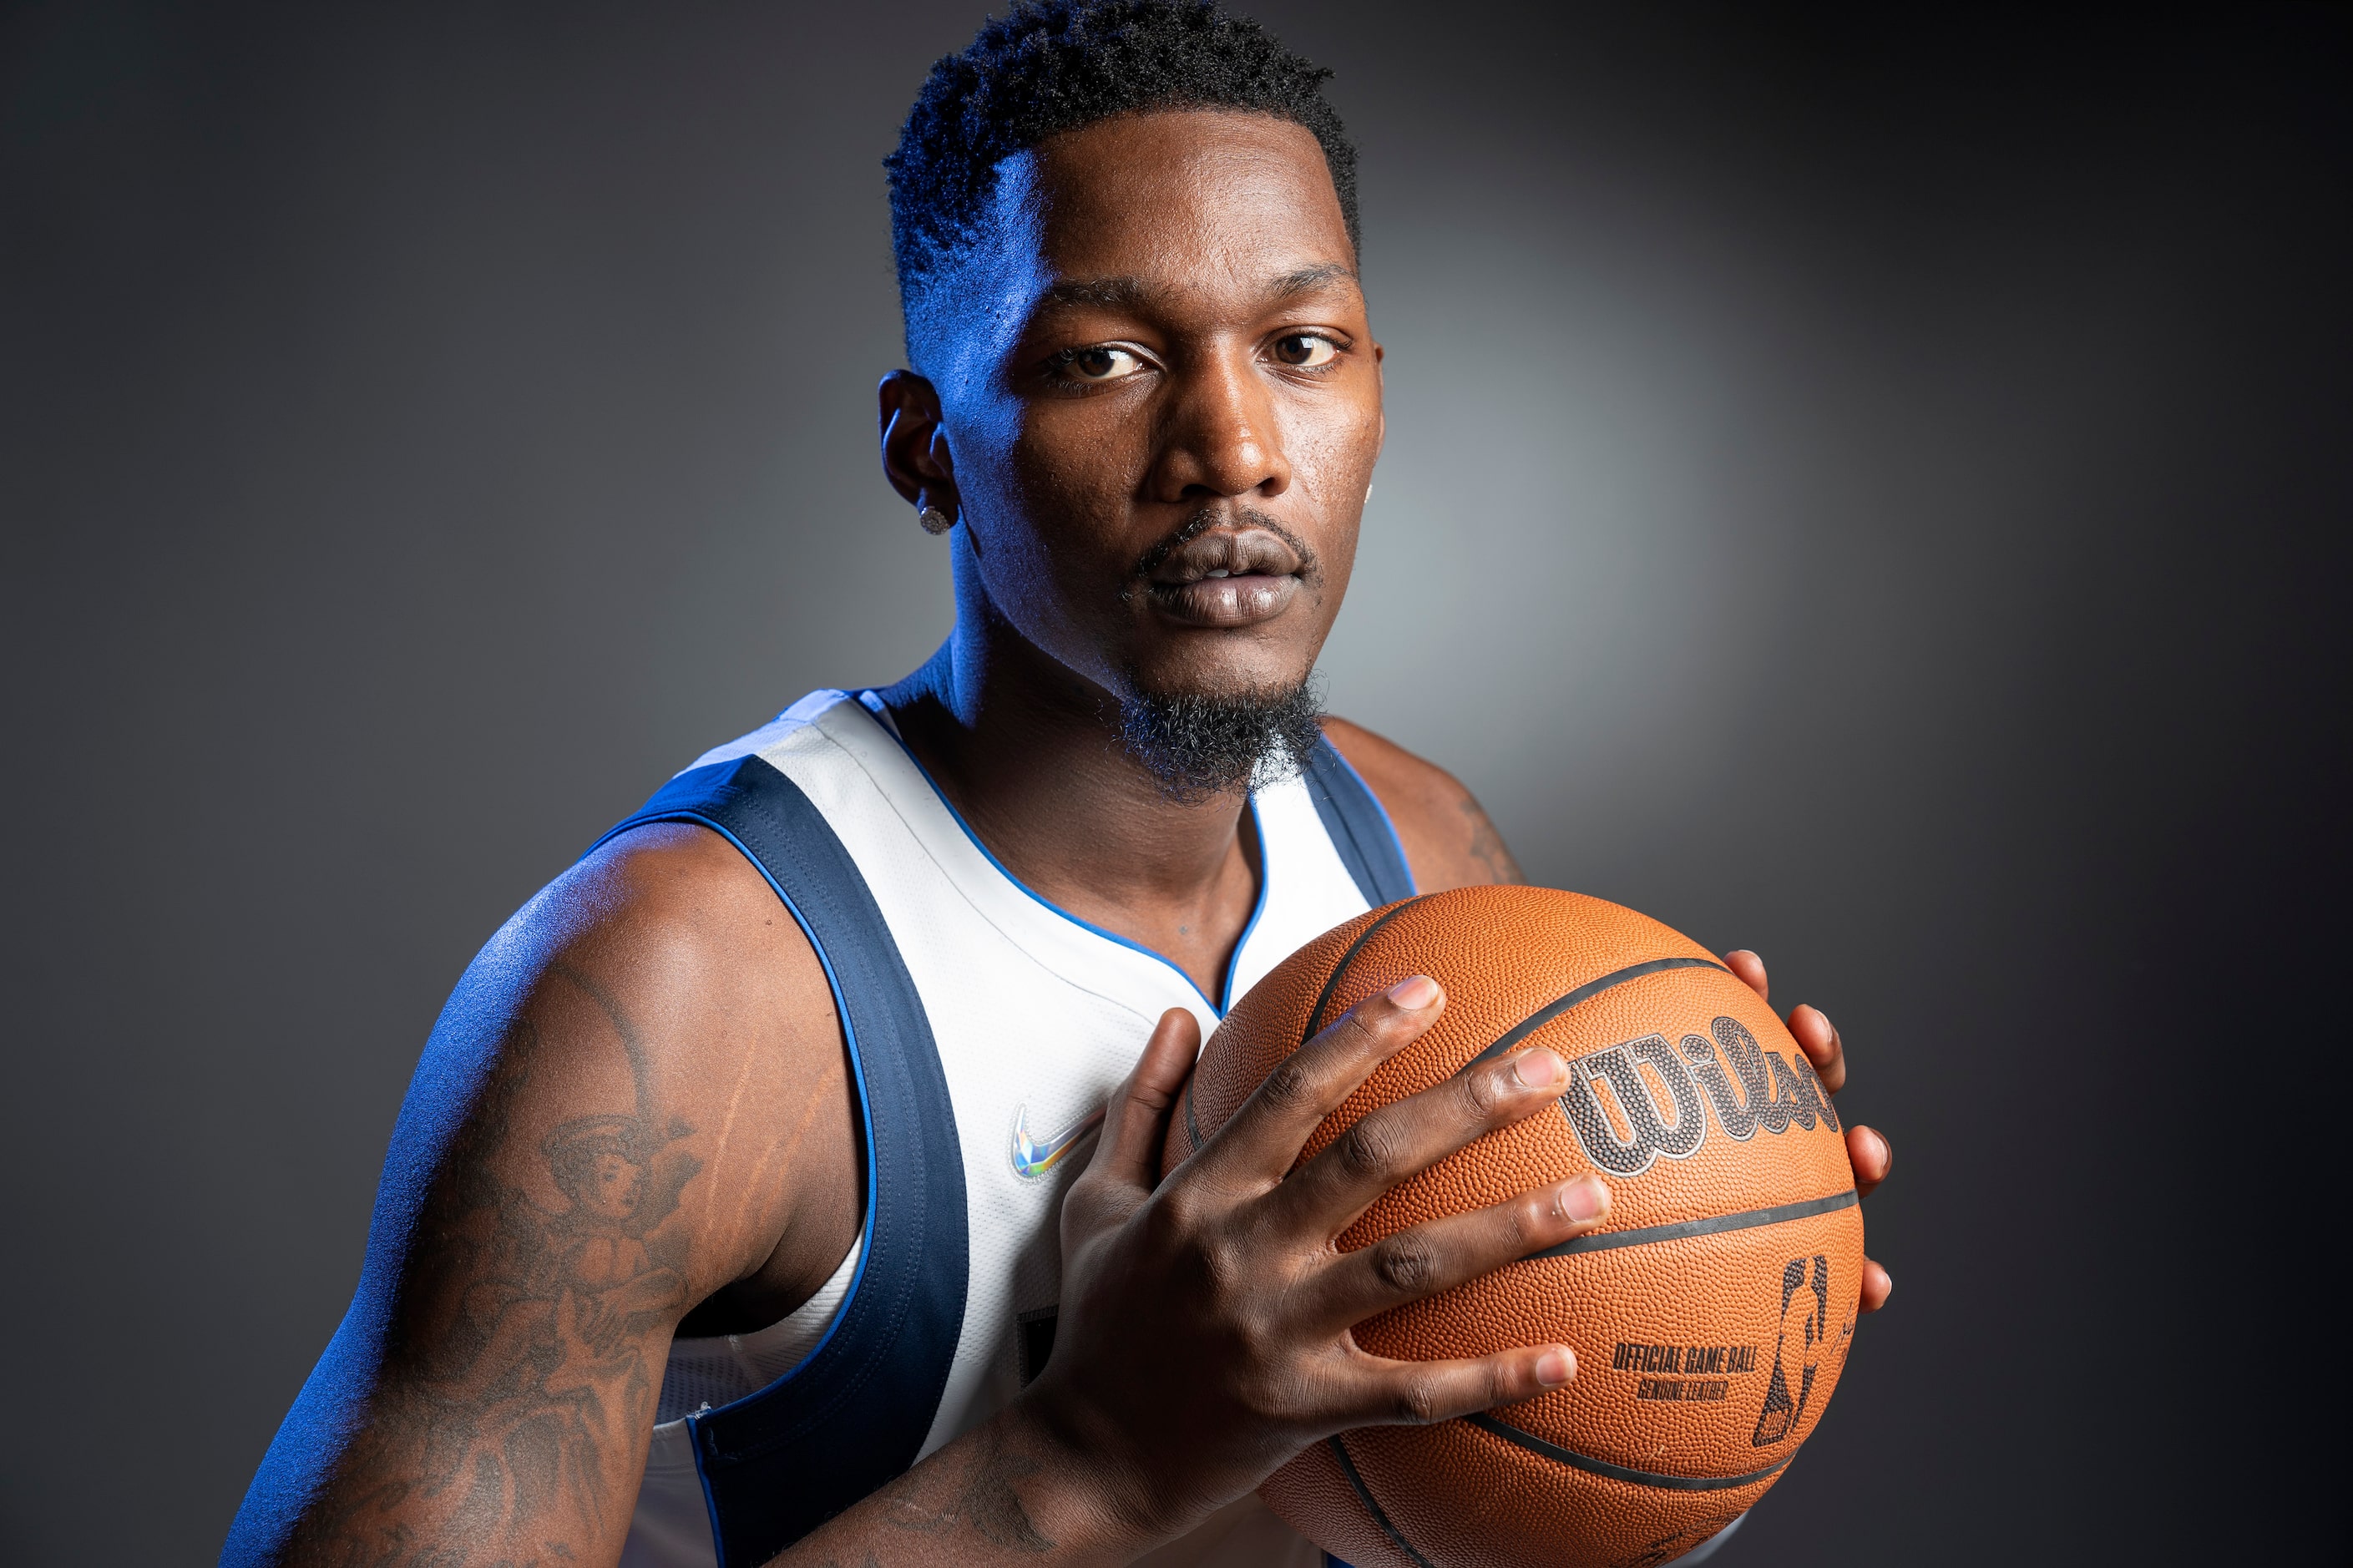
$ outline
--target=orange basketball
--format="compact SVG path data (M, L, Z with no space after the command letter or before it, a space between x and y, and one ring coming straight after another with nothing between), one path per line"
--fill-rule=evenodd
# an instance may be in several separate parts
M1484 1137L1386 1194L1341 1237L1352 1250L1426 1220L1489 1205L1588 1171L1609 1184L1614 1206L1602 1229L1355 1328L1367 1352L1401 1360L1469 1357L1525 1343L1563 1342L1577 1352L1577 1376L1532 1401L1430 1426L1364 1427L1310 1448L1265 1482L1261 1496L1305 1536L1356 1568L1527 1568L1664 1563L1699 1545L1759 1500L1788 1466L1829 1403L1854 1331L1863 1230L1841 1125L1806 1058L1767 1005L1704 948L1653 920L1594 898L1537 888L1487 887L1422 896L1365 915L1310 943L1260 982L1230 1014L1201 1057L1164 1153L1171 1167L1222 1126L1276 1063L1359 1001L1417 972L1439 980L1449 1000L1438 1024L1370 1077L1305 1144L1303 1163L1367 1112L1435 1085L1481 1059L1540 1043L1571 1064L1559 1107Z

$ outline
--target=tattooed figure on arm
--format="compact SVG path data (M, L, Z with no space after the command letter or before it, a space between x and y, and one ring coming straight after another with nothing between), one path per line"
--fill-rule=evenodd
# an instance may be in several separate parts
M626 1057L634 1100L627 1110L572 1117L534 1139L517 1118L540 1047L533 1022L520 1026L525 1049L493 1068L453 1183L427 1207L422 1310L395 1356L413 1357L423 1374L380 1405L346 1456L345 1473L360 1481L346 1506L315 1521L330 1557L360 1563L439 1561L426 1542L466 1540L513 1562L571 1556L567 1544L626 1501L623 1457L640 1446L659 1388L660 1361L649 1353L649 1331L675 1319L687 1305L689 1233L679 1218L679 1194L702 1164L679 1146L693 1129L661 1116L649 1096L643 1046L628 1016L593 981L560 963L549 973L596 1005L583 1024ZM509 1180L502 1172L536 1142L537 1182Z

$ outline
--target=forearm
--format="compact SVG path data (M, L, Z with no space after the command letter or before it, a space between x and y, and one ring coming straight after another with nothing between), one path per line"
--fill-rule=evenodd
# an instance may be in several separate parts
M829 1521L775 1560L776 1568L934 1568L944 1561L974 1567L1079 1568L1125 1563L1156 1543L1153 1531L1136 1521L1113 1484L1071 1443L1060 1438L1025 1405L1018 1403L932 1455L899 1479Z

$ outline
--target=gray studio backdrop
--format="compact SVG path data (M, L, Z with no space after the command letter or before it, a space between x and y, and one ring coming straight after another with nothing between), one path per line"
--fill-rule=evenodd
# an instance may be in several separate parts
M1820 1431L1725 1563L2300 1561L2317 1536L2320 1452L2273 1436L2280 1373L2223 1351L2327 1322L2270 1245L2316 1147L2323 931L2344 855L2326 795L2340 773L2348 258L2342 24L2325 11L2222 9L2203 22L1657 8L1282 4L1260 13L1323 62L1364 152L1365 258L1392 416L1355 590L1325 661L1333 707L1446 763L1482 795L1535 879L1617 899L1773 963L1778 1000L1824 1005L1854 1051L1850 1113L1891 1130L1899 1169L1867 1219L1897 1282ZM214 8L19 3L0 16L0 511L6 531L8 889L0 1558L24 1563L201 1563L354 1282L377 1164L405 1081L445 991L495 925L671 771L815 686L887 680L923 658L948 620L944 555L878 476L871 384L900 358L880 160L926 63L969 36L973 4Z

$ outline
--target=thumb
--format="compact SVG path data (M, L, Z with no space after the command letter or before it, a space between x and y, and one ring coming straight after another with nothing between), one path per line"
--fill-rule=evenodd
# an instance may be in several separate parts
M1172 1008L1162 1015L1135 1066L1108 1108L1104 1130L1090 1175L1133 1190L1138 1198L1149 1194L1156 1178L1159 1153L1170 1112L1200 1049L1199 1026L1192 1014L1185 1008Z

